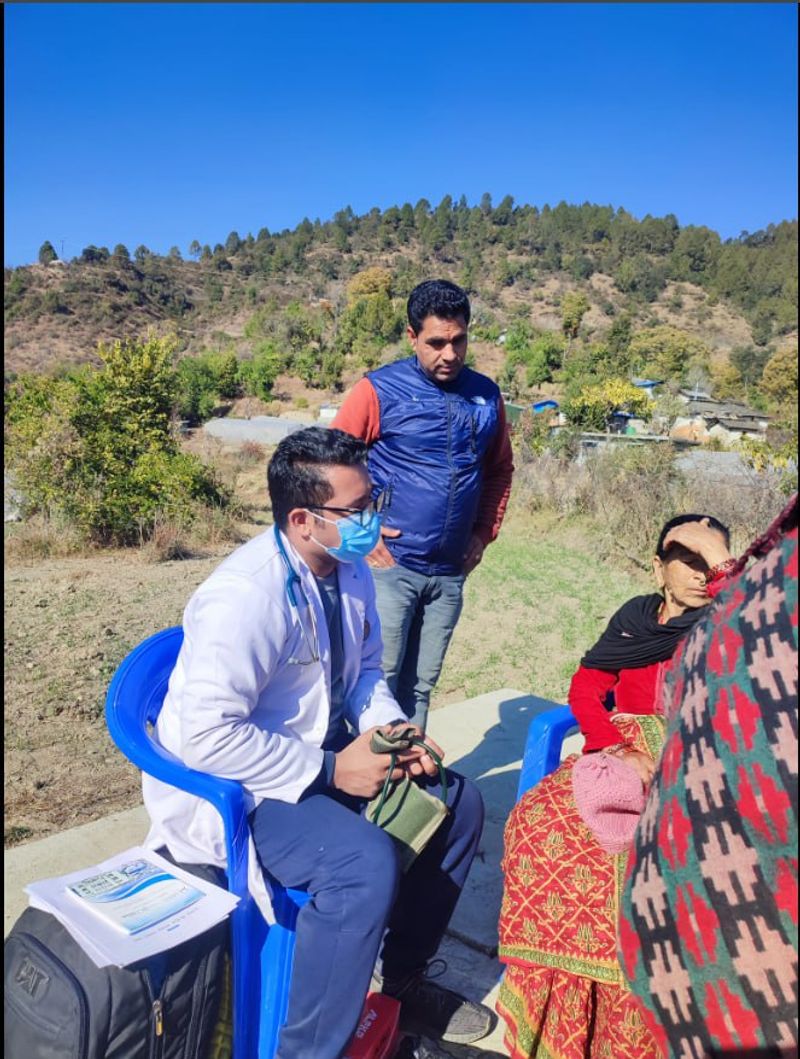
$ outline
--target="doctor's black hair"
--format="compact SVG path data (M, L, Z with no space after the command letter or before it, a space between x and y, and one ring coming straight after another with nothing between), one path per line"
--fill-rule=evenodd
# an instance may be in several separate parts
M279 443L268 464L267 481L274 521L281 529L285 529L289 512L293 509L325 505L334 493L323 470L328 467L362 465L366 463L367 447L363 441L338 429L314 426L297 431L287 436Z
M408 322L415 335L419 335L426 318L433 316L448 320L463 318L465 325L469 324L471 313L470 303L467 294L462 288L447 280L436 279L423 282L413 289L408 299L407 308Z

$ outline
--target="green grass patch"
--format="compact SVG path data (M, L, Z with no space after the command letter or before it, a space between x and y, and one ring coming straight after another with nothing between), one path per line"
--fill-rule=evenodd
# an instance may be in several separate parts
M585 521L558 521L548 515L510 514L498 539L486 551L482 563L466 581L464 610L453 637L440 679L432 700L432 708L506 687L564 702L572 674L584 652L596 641L613 612L630 597L651 590L652 584L645 574L621 568L619 564L601 561L593 550L591 531Z

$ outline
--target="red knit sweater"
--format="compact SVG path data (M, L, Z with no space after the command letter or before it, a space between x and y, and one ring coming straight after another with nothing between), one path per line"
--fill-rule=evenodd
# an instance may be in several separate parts
M661 663L654 663L648 666L611 672L580 666L572 678L568 698L568 703L585 738L584 753L620 743L620 735L604 705L607 694L613 689L615 704L615 712L637 714L652 714L656 712L655 705L656 684Z

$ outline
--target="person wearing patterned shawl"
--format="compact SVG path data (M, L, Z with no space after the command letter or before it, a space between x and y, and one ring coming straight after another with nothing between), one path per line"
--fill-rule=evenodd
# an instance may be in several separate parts
M496 1008L507 1024L505 1044L514 1059L658 1059L661 1053L623 976L616 950L619 899L627 858L627 848L608 853L608 835L600 834L585 804L576 803L578 763L621 769L628 781L619 786L637 788L640 810L663 742L664 720L657 707L656 687L663 670L682 641L703 615L732 565L727 527L710 517L692 513L671 520L662 528L653 562L659 592L630 600L615 614L597 644L585 656L571 683L568 700L585 740L583 755L574 755L522 797L510 815L505 831L504 889L499 928L499 959L506 965ZM613 804L615 789L605 793ZM606 708L613 694L613 710Z
M748 1059L798 1055L798 910L797 895L798 736L797 690L798 666L798 503L796 495L771 527L736 563L724 591L681 648L660 692L667 726L664 750L634 840L621 908L619 949L622 967L645 1013L645 1020L666 1056L680 1059L732 1056ZM747 569L744 562L752 555L758 559Z

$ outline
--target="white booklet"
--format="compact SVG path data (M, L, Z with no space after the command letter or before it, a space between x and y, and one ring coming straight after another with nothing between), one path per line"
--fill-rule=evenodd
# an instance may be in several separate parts
M82 878L67 886L66 892L101 917L104 921L128 934L135 934L174 915L203 897L202 890L175 875L173 870L163 869L149 858L136 857L113 868Z
M198 878L176 867L154 852L138 847L133 847L91 868L31 884L25 888L31 905L54 914L98 966L125 966L170 948L209 929L230 913L240 899L221 887Z

